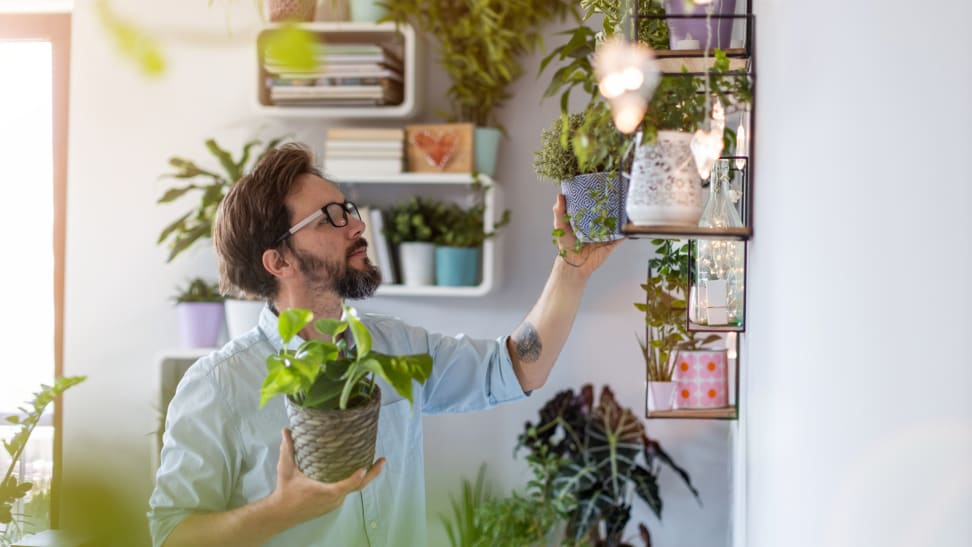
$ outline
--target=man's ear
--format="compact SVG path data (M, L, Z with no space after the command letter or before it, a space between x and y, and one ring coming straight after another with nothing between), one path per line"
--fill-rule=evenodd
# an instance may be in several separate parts
M292 274L294 268L292 263L282 252L277 249L266 249L262 255L262 263L264 268L272 275L277 278L285 278Z

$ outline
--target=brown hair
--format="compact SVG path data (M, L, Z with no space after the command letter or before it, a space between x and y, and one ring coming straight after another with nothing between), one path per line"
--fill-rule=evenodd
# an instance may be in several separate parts
M234 184L219 206L215 223L213 239L219 267L220 289L222 293L270 300L277 295L276 279L263 267L262 256L264 251L275 246L280 235L288 230L292 212L286 207L285 199L293 187L297 177L306 174L322 176L320 171L314 166L312 154L306 146L298 143L287 143L265 153L251 171ZM289 239L283 243L289 246Z

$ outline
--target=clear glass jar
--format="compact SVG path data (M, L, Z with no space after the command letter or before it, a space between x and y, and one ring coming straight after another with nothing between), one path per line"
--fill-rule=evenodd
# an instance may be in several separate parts
M742 326L745 282L744 269L744 241L698 239L696 247L694 270L694 299L693 322L701 325ZM704 207L699 226L717 228L743 227L743 223L730 196L730 160L718 160L712 169L708 199Z

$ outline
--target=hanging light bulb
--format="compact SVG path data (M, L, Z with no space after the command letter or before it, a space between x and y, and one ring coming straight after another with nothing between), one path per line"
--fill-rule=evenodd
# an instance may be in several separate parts
M735 156L748 156L748 136L741 119L736 131L736 147ZM742 157L737 157L734 162L737 169L741 170L744 169L746 163L746 159Z
M712 117L708 124L710 129L706 131L700 129L696 130L690 142L690 149L693 155L698 173L703 180L708 179L715 161L719 158L724 146L723 137L725 125L725 117L723 108L720 102L716 101L712 109Z
M659 81L659 71L652 50L643 44L629 42L619 38L613 38L602 43L597 49L594 59L594 67L598 80L599 92L607 101L612 111L612 117L617 128L624 133L631 133L637 128L647 109L647 103Z

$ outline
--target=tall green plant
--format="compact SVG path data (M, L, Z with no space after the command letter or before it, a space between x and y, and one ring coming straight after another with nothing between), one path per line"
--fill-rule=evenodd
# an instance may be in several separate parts
M495 113L511 96L510 85L522 75L521 57L542 44L542 31L546 23L573 11L571 2L564 0L470 0L459 2L430 2L423 0L385 0L378 3L388 11L384 19L399 22L412 21L417 28L433 37L440 49L439 63L445 70L452 82L446 94L451 105L449 112L440 112L448 121L473 123L480 126L498 126Z
M518 443L536 454L546 452L562 458L567 462L559 468L553 484L554 497L568 492L577 502L567 521L567 541L576 543L587 540L594 545L623 545L622 534L631 516L631 500L635 495L645 501L656 516L660 519L663 505L657 477L663 464L678 475L698 500L698 492L692 485L688 473L674 462L657 441L649 438L642 423L630 409L619 405L609 387L603 386L599 400L595 404L593 387L586 383L576 396L572 390L561 391L543 406L536 424L528 422ZM650 545L650 534L643 522L639 527L646 545Z
M23 523L13 511L16 502L26 497L33 487L31 482L21 480L14 472L22 456L31 435L48 405L69 388L85 380L86 376L57 377L53 385L42 385L41 390L33 394L32 400L27 403L27 407L17 409L24 414L7 417L6 422L20 427L11 439L3 441L3 445L11 459L0 483L0 524L5 525L0 537L0 546L6 547L18 539L23 529Z
M156 202L160 204L172 202L191 192L199 192L199 202L186 213L164 228L158 237L157 244L167 244L170 251L166 262L170 262L176 257L202 238L212 237L213 225L218 207L229 190L245 173L253 156L254 149L263 143L259 140L251 140L245 144L238 158L234 158L230 152L223 148L213 139L206 139L205 144L206 148L216 159L222 171L206 169L200 166L195 161L176 156L169 158L169 164L176 172L164 174L161 178L173 178L182 181L194 181L188 184L168 189ZM269 141L255 157L254 165L267 153L284 139L277 138Z
M699 338L687 328L687 299L689 278L688 247L684 241L679 240L657 239L652 242L655 246L655 254L649 262L649 272L645 283L640 285L646 295L646 301L633 303L635 307L645 314L647 340L639 342L645 361L648 379L652 381L671 381L673 371L675 354L679 349L694 350L719 340L719 335L711 334Z
M472 547L481 541L483 534L482 528L477 521L477 513L484 504L491 503L494 499L491 487L485 480L486 464L484 463L479 468L475 482L463 479L459 499L450 496L451 515L440 514L439 517L445 529L452 547Z

